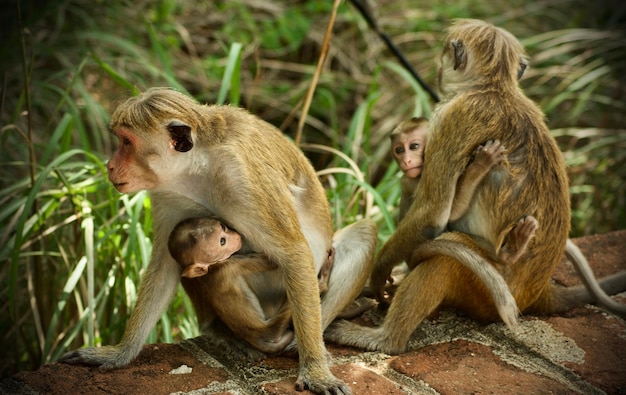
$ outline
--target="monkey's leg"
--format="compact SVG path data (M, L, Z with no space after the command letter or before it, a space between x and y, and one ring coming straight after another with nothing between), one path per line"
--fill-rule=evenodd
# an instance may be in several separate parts
M251 291L247 290L237 289L238 290L223 291L221 298L229 301L222 304L218 301L214 308L221 319L236 335L264 353L275 353L281 351L293 339L293 333L286 330L291 318L291 313L289 309L283 309L281 313L266 321L263 311Z
M364 219L356 222L336 232L333 237L334 261L332 273L328 281L328 289L321 299L322 326L323 330L345 310L357 298L364 286L372 267L377 238L377 230L374 221ZM288 352L295 350L297 345L295 340L284 350Z
M360 299L355 300L338 314L337 319L351 319L356 317L360 315L366 311L376 306L377 302L372 299L364 297Z
M454 300L448 295L452 304L463 309L471 316L482 321L496 321L498 314L510 329L514 329L518 323L519 310L515 299L504 277L488 259L487 253L473 237L461 232L446 232L434 240L429 240L417 248L412 255L409 264L414 267L420 261L434 257L443 256L454 258L450 261L452 265L463 265L454 271L470 271L473 275L467 275L463 283L463 289L469 289L468 296L460 295ZM483 294L482 303L475 303L479 294ZM469 282L473 283L472 287L467 286ZM455 293L455 288L450 291ZM493 313L497 310L497 314Z
M233 332L222 318L218 316L217 310L213 309L212 304L207 302L216 298L212 297L216 292L216 282L226 281L223 275L223 272L217 272L222 273L221 277L215 277L215 272L201 277L191 278L182 278L181 282L183 286L194 306L202 336L204 341L210 344L212 349L219 353L230 357L241 358L246 358L250 360L259 360L266 356L264 353L251 346L250 343L242 339ZM240 302L248 304L247 300ZM238 310L232 308L228 311ZM236 303L231 300L230 303Z
M328 282L328 291L322 298L321 308L322 312L322 329L326 328L360 293L363 288L371 270L377 238L375 222L368 220L360 220L336 232L333 238L333 245L335 249L334 266Z
M257 331L259 333L251 333L254 339L254 343L250 343L262 351L271 354L279 353L293 340L294 334L288 327L291 321L291 310L289 304L285 304L278 314L266 321L264 327Z
M399 287L381 327L374 328L364 327L348 321L339 321L331 325L325 332L325 339L341 344L358 347L364 349L392 354L403 352L411 335L423 320L442 304L450 293L451 286L464 287L462 280L459 275L458 265L454 265L451 259L444 257L435 257L424 261L408 274Z
M518 221L514 228L506 236L504 245L498 253L498 259L507 264L513 264L518 261L521 256L527 251L528 244L534 236L538 226L538 222L533 216L526 216Z

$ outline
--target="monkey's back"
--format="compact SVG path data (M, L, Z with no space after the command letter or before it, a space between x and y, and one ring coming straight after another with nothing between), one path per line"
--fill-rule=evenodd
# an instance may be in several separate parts
M446 113L436 116L435 137L428 143L441 145L432 151L449 153L452 157L440 163L457 167L462 172L476 147L490 140L499 139L507 150L508 163L502 164L491 170L477 191L466 215L452 225L452 229L483 237L499 249L506 235L521 217L532 215L539 221L539 228L526 253L519 261L511 266L505 275L521 311L531 305L548 286L551 274L561 258L569 231L570 223L569 195L567 177L561 152L546 125L541 110L518 89L513 92L494 89L482 89L459 95L441 108Z

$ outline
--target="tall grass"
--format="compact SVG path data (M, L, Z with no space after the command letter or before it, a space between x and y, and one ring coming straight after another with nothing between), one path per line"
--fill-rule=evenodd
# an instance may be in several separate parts
M258 3L245 1L191 3L169 0L145 1L128 8L124 2L101 3L68 0L50 14L31 11L23 14L27 29L6 37L10 47L0 46L5 66L1 106L0 227L0 296L3 357L0 362L2 375L39 366L82 344L113 344L120 340L151 252L151 205L145 194L120 195L107 183L105 163L115 144L107 130L108 115L118 100L151 86L172 86L207 102L242 105L294 136L300 107L311 79L332 5L328 1ZM569 164L573 209L573 234L578 235L623 228L626 223L626 136L624 130L624 88L618 84L625 62L623 35L593 26L574 26L565 11L574 1L549 1L532 4L517 0L506 4L462 1L456 3L384 1L376 11L378 21L426 80L434 85L440 31L450 17L476 17L493 20L523 38L531 57L531 67L522 83L527 93L540 103ZM385 241L394 230L399 193L397 168L390 158L386 134L400 121L414 115L430 115L433 108L428 96L388 52L357 12L345 1L339 8L327 62L321 74L304 127L302 147L318 171L327 192L336 228L367 216L378 223L380 242ZM199 334L189 299L180 291L151 334L149 341L173 341ZM22 54L13 50L24 42Z

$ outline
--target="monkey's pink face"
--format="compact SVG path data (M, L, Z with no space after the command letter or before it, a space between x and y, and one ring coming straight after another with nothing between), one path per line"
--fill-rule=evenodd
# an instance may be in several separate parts
M142 152L146 149L141 146L141 138L127 129L121 128L112 132L118 139L120 144L107 164L108 177L110 181L119 192L126 193L152 189L158 185L158 178L155 173L151 169L145 159L147 155Z
M398 135L392 146L392 153L401 170L403 171L404 175L410 178L417 178L421 176L423 165L424 150L426 142L427 127L420 127L408 133L403 133Z
M228 228L224 224L220 224L220 227L215 229L212 233L208 234L198 241L195 259L197 261L212 264L220 262L227 259L242 247L242 241L240 235L234 231Z

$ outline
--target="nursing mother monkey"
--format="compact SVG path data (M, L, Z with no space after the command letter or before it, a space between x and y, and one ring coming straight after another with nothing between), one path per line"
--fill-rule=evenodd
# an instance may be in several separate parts
M366 328L347 321L336 322L326 331L326 339L343 344L395 354L404 350L411 335L424 318L441 306L454 307L476 320L488 322L498 320L498 311L485 285L463 264L432 246L444 246L452 252L477 255L501 272L521 312L538 314L560 312L593 300L582 286L567 288L553 286L550 281L553 271L563 256L570 225L569 192L564 160L544 121L543 113L519 88L518 81L527 65L524 49L515 37L505 30L478 20L457 20L447 29L438 83L444 99L434 111L425 157L425 165L414 201L396 231L379 252L369 284L382 302L384 286L393 266L405 260L413 269L400 284L382 325L376 328ZM467 212L455 221L448 223L458 180L466 169L476 147L489 140L498 140L507 150L508 165L493 167L474 193ZM499 252L507 235L518 221L527 216L535 217L539 225L525 252L516 262L505 264L486 251ZM624 286L623 279L617 278L618 286Z
M242 109L228 106L202 105L185 95L167 88L154 88L121 104L111 116L110 127L120 144L107 166L110 180L122 194L148 189L152 203L154 223L153 249L148 269L143 277L137 301L119 345L76 350L62 357L65 362L99 365L101 370L125 366L137 356L151 330L171 300L181 276L181 269L168 251L168 238L175 225L186 218L215 216L243 236L244 244L240 253L253 252L263 254L278 266L278 277L256 277L251 287L258 290L285 292L291 305L300 363L296 387L320 393L350 393L349 387L330 373L328 357L322 338L323 329L358 296L369 274L377 236L374 223L365 219L334 233L325 192L310 163L300 150L276 128ZM201 326L210 336L221 321L204 301L204 294L185 281L184 286L194 305ZM316 274L328 258L331 243L335 250L334 263L327 290L320 303Z

